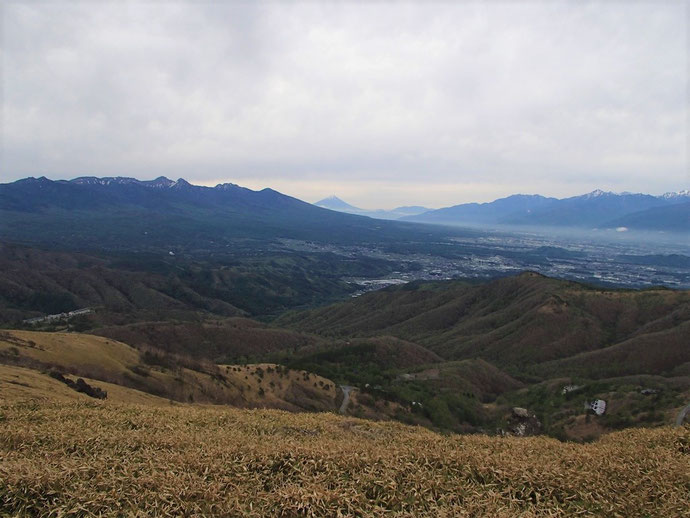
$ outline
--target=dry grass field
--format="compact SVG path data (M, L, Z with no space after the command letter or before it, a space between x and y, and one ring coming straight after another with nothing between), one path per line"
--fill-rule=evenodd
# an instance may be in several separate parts
M30 369L16 366L0 365L0 405L9 404L19 401L50 402L58 401L63 402L82 402L93 401L93 399L85 394L77 392L63 383L43 373ZM147 405L171 405L170 400L152 395L138 390L85 377L85 382L107 391L107 401L117 403L131 403ZM76 376L66 376L74 381Z
M482 436L442 436L425 429L389 422L372 422L325 413L295 414L274 410L245 410L193 405L149 406L102 401L20 400L0 402L0 516L351 516L489 516L494 517L565 516L644 516L677 517L690 515L690 430L686 428L635 429L611 434L591 444L562 443L548 438L502 438Z
M144 395L165 400L229 405L248 408L278 408L288 410L317 410L324 411L336 409L336 386L332 381L312 373L284 368L271 364L252 364L244 366L220 365L178 357L161 352L153 355L153 360L146 361L147 355L127 344L99 336L75 333L56 333L4 330L0 332L0 402L9 391L17 392L24 383L24 392L31 392L35 397L45 384L60 385L45 374L52 370L59 370L69 377L81 377L108 392L110 398L122 396L125 402L138 402ZM3 380L2 373L16 367L24 367L18 384ZM70 390L63 386L58 389L58 393ZM29 375L33 382L20 379ZM132 399L134 393L142 395ZM124 389L139 389L132 392Z

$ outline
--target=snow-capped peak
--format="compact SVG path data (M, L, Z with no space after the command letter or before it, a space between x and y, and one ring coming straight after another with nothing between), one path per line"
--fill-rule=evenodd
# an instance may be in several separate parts
M161 176L153 180L146 182L142 182L149 186L155 188L168 188L172 186L176 182L174 182L166 177Z
M690 197L690 190L686 189L675 192L668 192L662 195L661 197L665 199L672 199L684 197Z
M99 185L122 184L131 184L140 183L140 181L134 178L126 177L105 177L101 178L95 177L80 177L70 181L80 185Z
M231 190L240 187L236 184L231 183L227 182L229 183L218 184L214 187L215 189L224 190Z
M179 178L177 181L173 182L168 186L171 188L180 189L189 187L193 186L191 184L182 178Z
M611 192L607 192L600 189L597 189L593 191L584 195L583 196L583 197L588 198L593 198L600 197L606 195L615 194Z
M95 177L82 177L71 180L71 182L82 185L137 185L150 188L160 189L189 186L190 184L183 179L179 179L176 181L171 180L163 176L161 176L153 180L148 180L142 181L134 178L126 177L105 177L101 178Z

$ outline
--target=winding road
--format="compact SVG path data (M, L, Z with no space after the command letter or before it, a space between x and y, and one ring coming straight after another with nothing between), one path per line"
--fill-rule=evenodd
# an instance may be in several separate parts
M690 411L690 404L689 404L681 410L676 419L676 426L682 426L686 416Z
M349 403L350 397L350 391L355 387L344 385L340 385L340 389L342 390L343 394L343 400L339 409L340 414L344 414L346 410Z

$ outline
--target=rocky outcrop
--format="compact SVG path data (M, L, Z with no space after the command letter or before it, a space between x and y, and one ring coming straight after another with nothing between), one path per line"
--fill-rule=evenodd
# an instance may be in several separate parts
M60 372L55 371L51 371L49 376L65 384L77 392L83 393L93 398L100 399L107 399L107 392L97 387L89 385L83 378L78 378L76 382L63 376Z
M518 407L513 407L508 422L508 430L510 434L521 437L537 435L542 433L542 425L535 414L524 408Z

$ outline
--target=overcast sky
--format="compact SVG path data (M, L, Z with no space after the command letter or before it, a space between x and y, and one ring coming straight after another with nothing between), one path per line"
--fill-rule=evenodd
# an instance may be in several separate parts
M688 1L604 2L365 3L77 2L2 2L2 15L2 182L41 174L53 179L83 176L183 177L193 183L209 185L228 181L252 188L270 187L312 202L333 193L365 209L415 204L437 207L472 201L487 201L516 192L569 196L599 189L658 193L689 188Z

